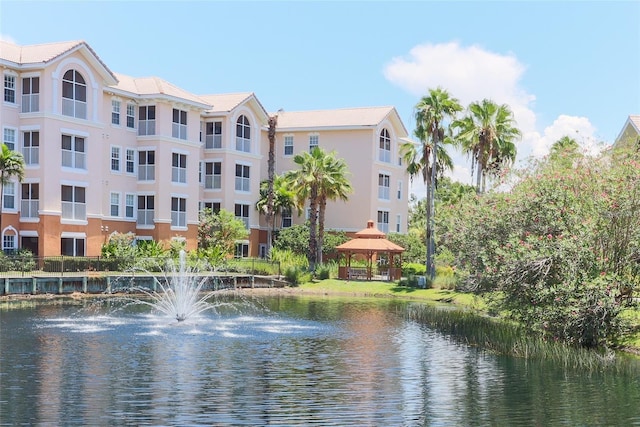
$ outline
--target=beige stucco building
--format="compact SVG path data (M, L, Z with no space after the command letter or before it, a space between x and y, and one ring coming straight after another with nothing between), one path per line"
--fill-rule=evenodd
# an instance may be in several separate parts
M238 256L263 256L266 248L265 219L256 211L260 181L266 179L268 150L267 122L270 115L278 114L276 141L276 174L294 168L293 155L316 144L346 160L354 190L347 202L329 202L325 228L356 232L371 218L383 232L406 232L409 180L398 154L398 145L407 138L407 131L393 106L320 111L268 113L253 93L194 95L157 77L136 78L115 73L106 66L86 42L78 41L22 47L0 40L0 64L3 74L4 92L0 115L4 143L23 154L26 166L24 181L6 184L3 191L2 240L4 250L26 248L40 256L71 255L99 255L101 246L113 232L133 232L139 238L165 242L175 239L185 240L188 249L195 249L199 210L204 206L232 211L250 230L249 240L238 243ZM294 213L277 224L284 227L305 221Z

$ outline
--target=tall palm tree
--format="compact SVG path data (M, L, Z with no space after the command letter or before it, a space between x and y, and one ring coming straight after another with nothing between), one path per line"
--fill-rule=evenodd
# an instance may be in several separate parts
M12 150L10 150L6 144L2 144L2 147L0 155L0 235L2 231L2 214L4 186L11 182L12 178L17 178L20 183L24 178L24 168L25 166L22 154Z
M272 204L273 220L271 226L271 237L275 232L277 215L282 214L285 210L289 210L294 207L294 194L290 189L285 179L284 175L275 175L273 182L273 193ZM268 211L269 197L269 180L263 180L260 185L260 197L256 204L256 210L266 215Z
M323 173L321 181L319 183L318 200L318 240L316 260L321 265L323 261L322 255L324 239L324 226L327 200L335 201L336 200L348 201L348 194L352 192L352 187L347 177L349 173L346 162L342 159L336 158L334 151L325 156L323 163Z
M435 276L434 255L435 251L434 228L434 213L435 207L434 202L435 186L437 174L442 172L439 166L452 168L451 158L446 154L446 150L439 144L452 141L445 137L445 121L454 119L457 113L463 109L459 101L442 88L438 88L429 90L429 95L421 98L414 108L416 123L415 135L420 141L420 147L411 148L411 144L405 144L402 148L403 157L407 162L407 171L412 177L421 173L427 189L427 224L426 237L427 255L426 264L427 274L432 280Z
M271 230L275 228L274 197L274 186L275 164L275 142L277 122L278 117L277 114L268 118L268 139L269 143L268 164L268 178L267 201L266 211L267 233L267 253L270 253L272 240Z
M514 162L517 153L515 142L521 135L509 106L505 104L499 105L489 99L485 99L480 102L471 103L468 108L467 113L462 119L454 121L451 126L457 130L456 139L461 146L463 152L470 156L472 161L472 174L474 167L476 174L476 188L478 193L485 192L487 176L498 176L504 168Z
M310 226L309 249L307 254L310 270L314 271L319 259L318 254L322 249L324 226L324 215L327 200L341 199L346 200L346 194L352 189L345 177L347 171L345 161L335 158L335 152L327 153L319 147L315 147L311 152L303 152L295 156L293 160L298 165L298 169L288 171L285 175L290 188L294 193L294 203L300 213L308 201L309 205L309 220Z

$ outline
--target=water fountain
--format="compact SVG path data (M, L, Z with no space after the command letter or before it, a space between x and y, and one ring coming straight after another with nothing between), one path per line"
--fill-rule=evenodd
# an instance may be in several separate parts
M151 290L143 288L135 288L150 298L150 301L142 300L134 300L138 303L146 304L180 322L213 308L212 304L208 301L214 292L208 292L202 296L202 290L209 277L202 277L195 268L188 268L186 261L186 252L182 249L179 254L179 260L177 268L174 261L168 261L168 266L162 280L154 276L154 281L158 290Z

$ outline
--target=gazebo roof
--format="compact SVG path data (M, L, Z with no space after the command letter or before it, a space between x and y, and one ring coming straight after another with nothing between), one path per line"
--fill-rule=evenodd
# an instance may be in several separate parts
M366 228L356 233L355 232L356 238L350 240L336 247L339 252L403 252L404 248L386 239L386 235L375 227L373 221L369 220Z

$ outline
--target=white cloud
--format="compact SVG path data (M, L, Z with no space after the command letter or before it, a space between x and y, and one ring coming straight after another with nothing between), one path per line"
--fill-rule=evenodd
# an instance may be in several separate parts
M533 104L536 98L523 87L521 81L527 67L519 61L513 53L502 54L489 51L477 45L461 46L457 41L438 44L428 43L416 46L404 57L395 57L386 65L383 72L387 80L400 87L417 98L426 95L429 89L440 86L445 89L463 105L486 98L498 103L508 104L513 112L518 127L522 133L522 139L518 144L518 163L531 155L540 156L547 154L552 143L566 134L572 137L591 151L596 130L587 118L562 115L541 132L536 129L536 114L533 109ZM469 160L463 155L451 153L456 167L451 177L466 183L471 183Z
M16 41L11 37L7 35L3 34L0 33L0 40L11 43L16 44Z

